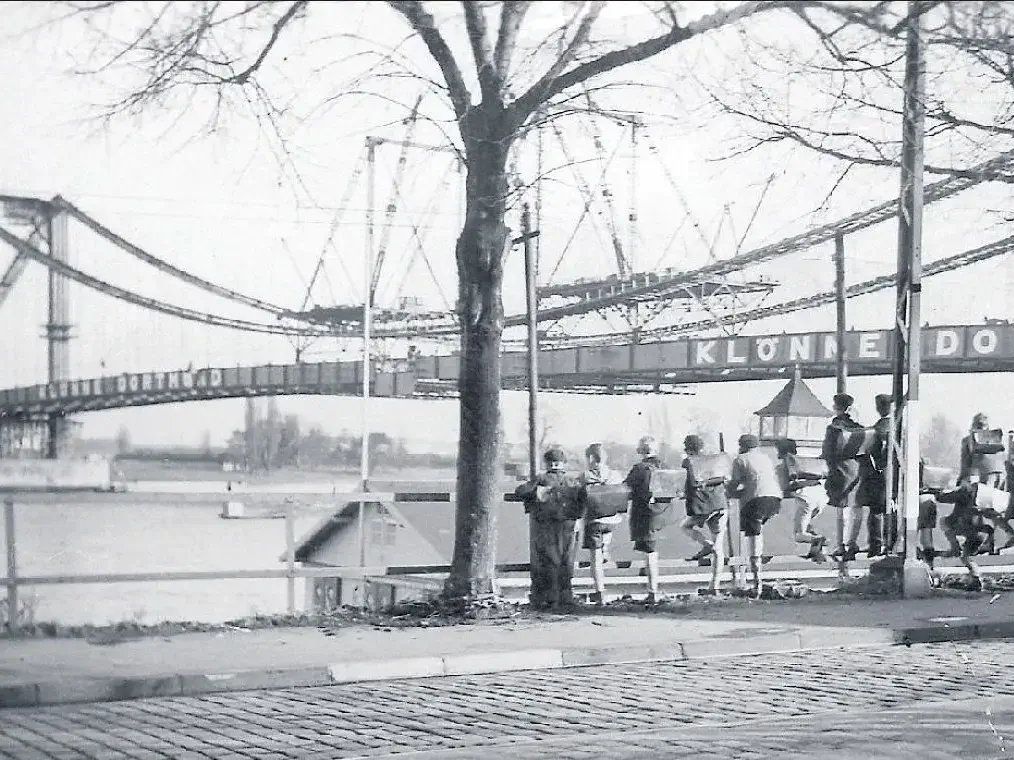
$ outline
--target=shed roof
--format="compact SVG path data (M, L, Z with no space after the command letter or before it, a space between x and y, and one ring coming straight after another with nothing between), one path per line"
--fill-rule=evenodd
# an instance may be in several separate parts
M785 416L819 418L827 419L833 416L833 412L825 406L805 383L797 372L793 377L766 406L753 414L760 416Z

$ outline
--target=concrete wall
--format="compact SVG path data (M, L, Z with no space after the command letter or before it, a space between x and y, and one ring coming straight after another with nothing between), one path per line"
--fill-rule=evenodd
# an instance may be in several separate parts
M13 489L53 490L80 489L109 489L111 485L111 465L108 459L96 459L41 460L0 460L0 488Z

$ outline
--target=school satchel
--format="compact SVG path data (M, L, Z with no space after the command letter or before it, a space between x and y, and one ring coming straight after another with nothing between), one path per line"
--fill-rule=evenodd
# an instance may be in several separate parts
M921 467L921 478L920 493L938 493L953 488L955 479L953 471L949 468L930 466Z
M663 469L652 469L649 478L649 489L654 499L670 501L682 497L685 493L686 488L687 472L682 468L677 470Z
M834 458L841 460L849 460L858 459L865 456L869 456L877 440L877 431L873 428L844 428L834 427L831 442L831 448Z
M989 430L976 430L971 433L971 447L972 453L977 455L994 454L1003 452L1005 448L1002 429L993 429Z
M582 496L587 515L591 519L612 517L618 514L627 512L630 495L629 488L624 484L591 484L584 487Z
M722 485L731 479L733 462L730 456L724 453L707 455L695 455L687 458L688 478L692 478L694 485L706 488Z
M793 456L786 459L787 473L791 481L821 481L827 478L829 470L825 460L818 458Z
M975 509L981 512L991 513L995 512L1001 514L1006 510L1010 502L1010 497L1008 492L995 488L981 484L977 484L975 491Z

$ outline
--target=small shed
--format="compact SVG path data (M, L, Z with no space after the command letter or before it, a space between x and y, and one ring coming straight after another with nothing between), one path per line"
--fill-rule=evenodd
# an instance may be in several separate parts
M833 412L825 406L803 380L797 366L792 378L775 396L767 405L755 412L759 419L759 437L762 443L771 444L780 439L790 438L795 440L800 448L820 448L828 422L833 416Z
M450 492L453 483L370 482L370 491L412 494L414 498L395 503L367 502L365 508L365 566L369 568L390 567L419 567L419 575L388 576L406 581L405 597L418 596L418 589L411 587L412 582L425 580L438 588L441 584L440 576L427 572L426 568L450 566L453 551L455 526L455 504L447 501L423 501L425 494ZM351 569L343 586L341 578L309 578L305 592L315 610L328 611L342 605L370 603L368 584L351 580L360 566L358 522L360 502L349 502L325 518L296 544L295 561L307 567L342 567ZM526 563L528 559L528 521L521 504L511 503L500 506L497 523L497 563ZM507 490L512 490L517 484L511 484Z

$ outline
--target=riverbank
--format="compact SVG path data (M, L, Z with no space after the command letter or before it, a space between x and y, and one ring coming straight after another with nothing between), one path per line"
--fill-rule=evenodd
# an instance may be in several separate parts
M505 600L483 604L464 610L438 602L408 602L386 612L347 607L325 614L302 612L295 614L254 614L220 622L181 620L145 624L137 620L126 620L105 625L70 625L57 622L26 622L14 635L0 624L0 640L43 639L82 639L94 645L110 645L141 638L174 636L183 634L294 628L334 629L359 626L372 626L378 629L440 627L514 621L552 619L566 616L692 613L702 619L738 620L742 619L763 620L773 606L788 605L794 612L784 613L792 622L818 625L830 609L846 610L858 605L882 605L875 608L886 611L884 621L897 617L890 604L930 604L945 607L949 604L978 616L1008 615L1014 620L1014 598L1006 594L1014 590L1014 575L1000 575L988 579L982 592L964 591L965 573L953 572L943 576L941 588L934 591L930 600L905 601L899 594L881 591L878 585L859 580L845 586L824 590L810 589L809 593L797 599L761 600L731 596L717 598L692 594L673 594L655 608L646 608L644 601L627 596L613 599L602 607L579 604L564 613L548 613L531 610L526 603ZM878 619L874 614L865 624L871 625Z

